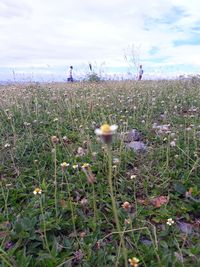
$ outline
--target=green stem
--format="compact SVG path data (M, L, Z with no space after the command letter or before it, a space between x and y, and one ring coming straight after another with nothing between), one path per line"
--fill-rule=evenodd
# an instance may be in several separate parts
M43 226L44 236L44 240L46 248L50 254L51 254L48 243L46 231L46 223L44 213L42 202L42 195L40 198L40 206L43 222Z
M58 217L58 208L57 193L57 162L56 149L56 145L54 148L54 176L55 190L54 195L55 201L55 205L56 217Z
M6 196L2 183L1 185L2 193L4 201L5 206L4 204L4 209L7 220L9 220L8 217L8 200L9 190L8 188L7 194Z
M108 175L108 179L110 190L111 200L112 204L112 208L115 221L117 229L117 230L119 233L120 238L120 242L122 245L122 249L124 257L124 261L125 267L128 267L127 254L127 253L123 236L123 232L121 232L121 230L118 215L116 205L116 203L113 190L112 179L112 155L109 146L108 147L108 167L109 171Z
M93 230L96 230L97 218L97 210L96 203L95 198L96 200L95 195L96 197L95 192L94 183L92 183L93 195L93 203L94 217L94 221L95 229Z
M81 248L81 245L79 241L76 228L75 223L75 217L74 213L73 204L71 199L71 195L70 191L69 182L66 175L65 175L67 186L67 190L68 196L70 207L72 219L73 229L75 236L77 241Z

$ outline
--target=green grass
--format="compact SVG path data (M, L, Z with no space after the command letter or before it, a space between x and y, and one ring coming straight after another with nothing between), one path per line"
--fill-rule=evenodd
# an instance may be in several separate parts
M0 240L0 267L15 266L19 267L90 266L102 267L119 266L129 266L128 259L136 256L140 261L138 266L152 267L165 266L200 266L200 178L200 81L134 81L114 82L34 85L17 85L0 87ZM147 152L139 154L125 148L124 134L134 128L141 131L144 142L147 146ZM119 126L110 149L93 132L105 122ZM159 125L170 124L170 132L159 134L153 127L154 122ZM169 201L158 207L152 204L152 199L161 196L168 197ZM84 172L81 166L85 163L90 163L90 169ZM35 188L42 189L42 195L33 195ZM60 165L64 162L70 163L68 167L63 171ZM131 207L126 211L122 206L127 200ZM170 227L166 223L170 217L176 222ZM93 176L95 183L88 181L88 172ZM59 139L56 144L52 143L52 135ZM114 158L118 159L117 164L111 163ZM175 140L175 147L169 144ZM78 164L79 169L72 167Z

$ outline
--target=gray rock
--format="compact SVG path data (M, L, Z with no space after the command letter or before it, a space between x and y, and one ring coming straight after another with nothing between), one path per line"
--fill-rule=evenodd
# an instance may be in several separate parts
M188 223L180 222L179 221L178 225L181 231L186 234L188 235L192 234L193 230L193 225Z
M128 143L126 146L126 148L129 148L135 150L133 151L137 153L146 152L147 148L145 144L143 142L139 141L135 141Z
M184 259L181 253L177 252L174 252L174 254L177 260L181 262L182 263L184 263Z
M124 141L127 142L137 141L141 141L142 137L140 132L136 129L132 129L131 131L126 134L125 139Z
M147 246L151 246L152 245L152 241L149 239L143 237L142 236L140 240L141 242L142 243Z

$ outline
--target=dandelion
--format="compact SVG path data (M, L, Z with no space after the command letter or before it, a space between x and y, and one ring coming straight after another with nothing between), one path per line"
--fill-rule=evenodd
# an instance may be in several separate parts
M78 164L76 164L71 167L75 170L77 170L79 168Z
M125 201L122 205L122 208L127 211L130 207L130 203L126 201L126 203Z
M172 218L168 218L170 219L167 219L167 225L171 226L171 225L175 223L173 219Z
M52 135L51 140L53 144L57 144L59 142L59 138L58 140L57 136L53 136Z
M124 223L127 225L130 225L131 224L131 220L129 219L125 219Z
M96 244L96 248L99 249L101 248L101 241L97 241Z
M139 259L135 257L132 257L132 258L128 260L130 264L131 267L138 267Z
M63 171L69 166L69 163L64 162L60 164Z
M95 181L95 177L93 173L92 172L91 167L90 169L90 164L86 163L85 162L82 166L82 169L85 174L87 178L87 180L89 184L93 184Z
M83 238L86 236L86 232L80 232L79 235L82 239Z
M91 166L90 165L89 163L85 163L82 165L82 169L87 169Z
M62 139L64 144L66 145L69 141L67 137L68 136L63 136L63 138Z
M33 192L34 195L41 194L42 192L43 191L39 188L35 188L35 190Z
M80 202L82 206L86 206L88 203L87 197L86 199L84 196L83 200L82 198Z
M118 127L117 125L111 125L111 126L108 124L103 124L100 128L95 130L96 135L101 137L105 143L111 143L112 139L112 137L115 133Z
M61 162L61 167L68 167L69 165L69 163L63 162L62 164Z
M187 190L185 194L186 198L188 197L191 197L193 190L193 188L191 186L188 191Z
M111 125L111 126L107 124L103 124L100 129L96 129L95 132L96 134L100 136L103 135L110 135L114 134L118 127L117 125Z

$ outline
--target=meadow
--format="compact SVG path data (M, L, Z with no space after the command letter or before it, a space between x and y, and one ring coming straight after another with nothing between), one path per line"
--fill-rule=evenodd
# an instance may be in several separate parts
M72 266L93 267L131 266L136 267L187 266L200 267L200 119L200 82L197 78L192 80L162 81L112 81L93 83L68 83L5 85L0 87L0 267L65 267ZM135 149L131 146L134 142L143 143L142 149Z

